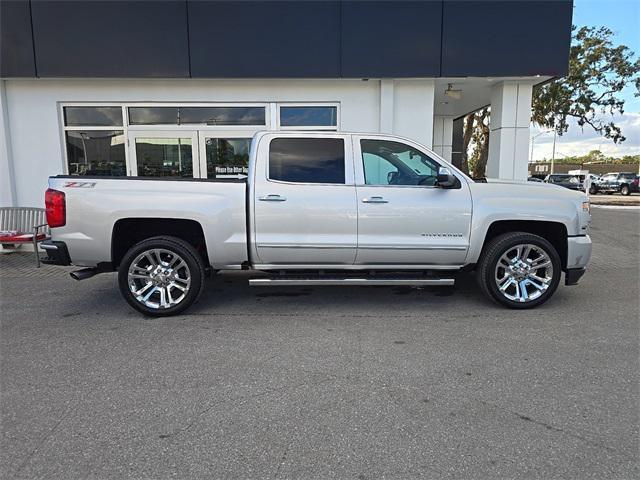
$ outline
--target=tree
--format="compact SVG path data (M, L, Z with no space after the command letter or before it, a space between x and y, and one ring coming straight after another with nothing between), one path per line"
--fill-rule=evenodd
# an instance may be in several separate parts
M580 127L587 125L616 144L625 140L620 128L614 122L607 119L605 115L624 114L624 99L618 95L627 85L634 83L637 91L635 95L640 97L640 59L633 60L634 53L623 45L614 46L612 40L613 32L605 27L582 27L576 31L574 26L573 43L570 50L569 71L567 77L534 88L532 111L532 120L542 127L555 129L559 136L568 131L568 120L573 117Z
M485 107L467 116L467 119L472 133L469 136L471 142L473 142L473 149L472 153L468 158L468 171L472 172L474 178L484 177L486 173L486 166L488 158L489 138L489 129L490 107ZM463 142L468 132L465 131ZM467 121L465 121L465 126L467 125Z
M554 129L559 136L566 133L569 127L569 120L573 118L580 127L589 126L606 138L610 139L615 143L623 142L625 138L619 126L615 125L607 116L624 113L625 100L618 95L628 85L635 84L637 91L635 95L640 97L640 59L634 59L634 54L624 45L614 46L612 39L614 33L606 27L582 27L578 29L574 26L569 61L568 76L535 87L533 92L532 111L532 121L544 128ZM463 160L468 148L472 148L472 152L469 156L469 169L473 171L475 177L483 176L487 160L489 131L488 124L490 114L486 107L468 115L464 123L464 139L470 139L463 147ZM471 132L467 133L467 128L472 128Z

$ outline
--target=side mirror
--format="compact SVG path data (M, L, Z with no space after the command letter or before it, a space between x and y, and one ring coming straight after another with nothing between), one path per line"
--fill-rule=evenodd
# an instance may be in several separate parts
M455 186L456 182L456 177L452 174L448 168L444 167L440 167L438 171L437 178L437 185L442 188L450 188Z
M392 171L387 173L387 181L389 185L394 185L397 180L398 175L398 171Z

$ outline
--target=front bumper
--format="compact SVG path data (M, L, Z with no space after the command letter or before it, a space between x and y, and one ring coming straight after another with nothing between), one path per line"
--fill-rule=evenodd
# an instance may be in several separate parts
M586 270L585 268L577 268L573 269L567 269L565 276L565 285L568 286L577 285L579 280L584 274Z
M41 259L41 263L52 265L67 266L71 265L71 261L67 247L64 242L50 240L46 240L40 244L40 247L47 252L47 257Z
M592 249L592 243L589 235L584 235L582 236L577 236L569 237L567 243L567 260L565 280L565 285L576 285L584 273L591 257Z

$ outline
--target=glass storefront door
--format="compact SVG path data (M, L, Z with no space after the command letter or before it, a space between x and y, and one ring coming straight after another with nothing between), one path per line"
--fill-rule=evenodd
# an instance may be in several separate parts
M130 131L129 138L130 160L130 167L132 176L149 177L175 177L196 178L201 177L199 155L198 135L197 131L177 131Z
M253 131L222 131L202 130L196 131L172 130L129 130L129 139L130 175L144 177L181 177L214 179L233 178L245 178L248 173L248 161Z
M209 131L199 131L200 143L200 170L202 178L207 178L211 179L220 178L243 178L247 176L248 172L248 163L251 140L254 132L247 131L243 132L237 132L221 131L217 132Z

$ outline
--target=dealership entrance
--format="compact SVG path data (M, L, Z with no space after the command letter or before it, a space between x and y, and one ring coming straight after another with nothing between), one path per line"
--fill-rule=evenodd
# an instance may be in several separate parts
M205 130L182 130L177 132L173 130L132 130L128 135L130 170L134 176L147 177L157 177L172 176L202 178L240 178L247 175L248 156L252 137L256 130L214 132Z

